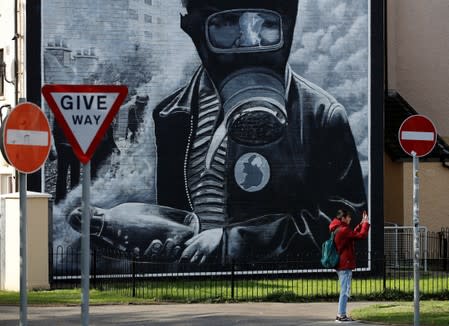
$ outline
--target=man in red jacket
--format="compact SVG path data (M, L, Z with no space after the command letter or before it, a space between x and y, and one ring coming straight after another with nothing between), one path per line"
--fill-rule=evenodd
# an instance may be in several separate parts
M370 225L368 221L368 215L366 211L363 212L363 220L352 231L350 224L352 217L346 210L339 210L335 219L329 224L329 230L332 232L336 231L335 237L334 239L337 251L340 257L339 262L336 268L339 277L340 285L340 292L338 308L338 313L336 318L336 322L348 322L353 321L346 313L347 302L350 295L352 276L352 270L356 268L355 245L355 240L359 240L366 239L367 237Z

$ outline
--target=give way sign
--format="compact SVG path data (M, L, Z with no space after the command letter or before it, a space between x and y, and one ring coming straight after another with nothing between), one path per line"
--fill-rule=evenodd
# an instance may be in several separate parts
M75 154L80 161L84 164L88 163L102 139L126 97L128 90L126 86L116 85L45 85L42 89L42 93L49 106L53 113L58 124L62 129L65 135L72 147Z
M416 157L423 157L430 153L433 149L437 140L437 131L432 121L424 115L413 115L404 120L399 129L399 133L398 135L400 144L402 148L408 155L413 156L413 152Z

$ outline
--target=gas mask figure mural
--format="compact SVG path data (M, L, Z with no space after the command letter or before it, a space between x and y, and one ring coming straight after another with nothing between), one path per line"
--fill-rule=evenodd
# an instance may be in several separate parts
M153 113L157 152L157 204L125 203L108 210L92 209L92 238L149 260L166 261L188 261L194 263L236 261L255 261L269 258L285 261L306 253L318 253L322 242L328 235L327 229L330 219L337 210L343 208L357 216L368 207L357 150L344 107L325 91L293 72L288 64L299 1L224 0L192 0L183 2L187 13L181 17L181 27L194 43L202 63L186 86L176 91L156 106ZM74 230L80 230L81 209L77 208L67 218Z

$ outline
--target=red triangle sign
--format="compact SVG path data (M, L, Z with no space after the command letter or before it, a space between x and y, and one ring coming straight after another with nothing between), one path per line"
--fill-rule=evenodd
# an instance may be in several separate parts
M81 163L85 164L89 162L97 147L125 99L127 95L128 90L126 86L114 85L45 85L42 89L42 93L54 115L57 123L61 128Z

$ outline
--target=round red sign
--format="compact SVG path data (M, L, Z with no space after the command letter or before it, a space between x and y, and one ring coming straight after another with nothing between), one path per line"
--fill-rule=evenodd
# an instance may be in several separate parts
M47 118L40 108L35 104L26 102L17 105L6 118L2 127L2 136L3 140L2 147L2 151L7 161L18 170L23 173L32 173L38 170L44 163L48 157L51 145L51 135L49 123Z
M433 149L437 140L437 134L436 129L432 121L424 115L413 115L404 120L399 129L398 138L399 136L399 142L403 150L409 155L419 157L427 156Z

